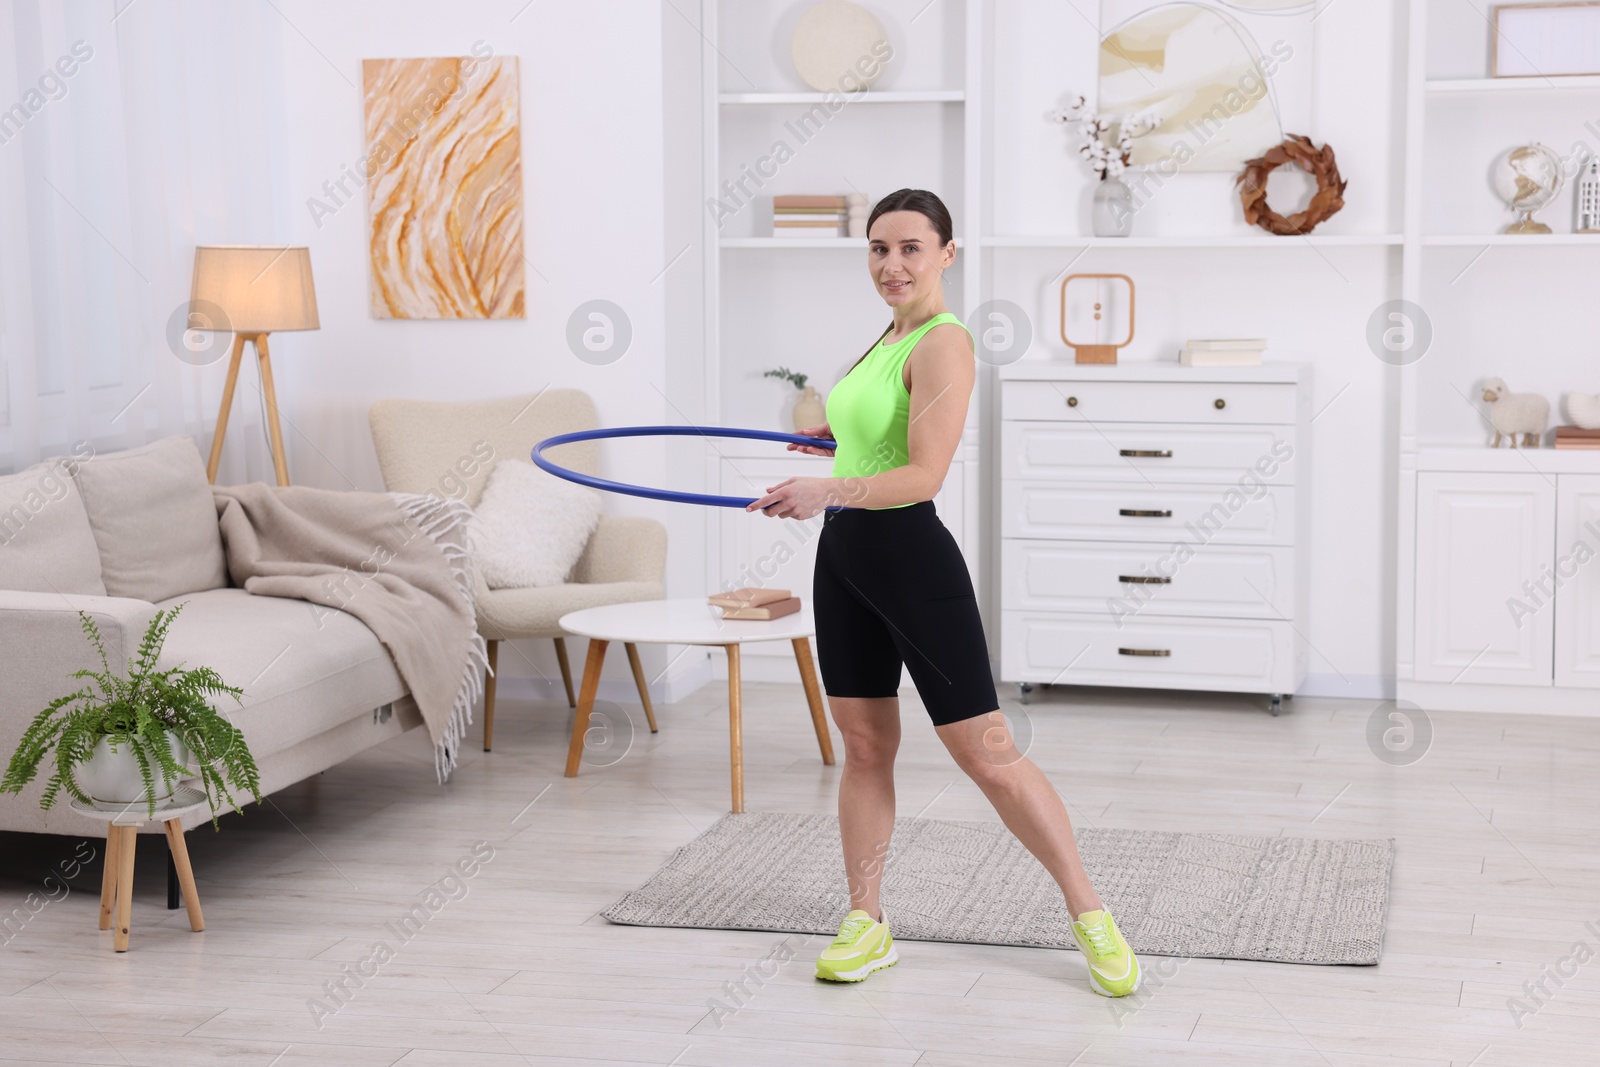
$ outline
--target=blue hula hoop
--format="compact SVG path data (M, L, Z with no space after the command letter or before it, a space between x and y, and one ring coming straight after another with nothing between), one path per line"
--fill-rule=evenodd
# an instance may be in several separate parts
M532 463L554 476L599 490L665 501L744 509L758 499L651 488L618 482L580 473L557 465L542 454L546 449L577 442L639 436L692 436L734 438L792 443L834 449L837 443L830 439L749 429L666 425L607 428L560 434L541 441L532 450ZM828 511L847 510L840 506L829 506Z

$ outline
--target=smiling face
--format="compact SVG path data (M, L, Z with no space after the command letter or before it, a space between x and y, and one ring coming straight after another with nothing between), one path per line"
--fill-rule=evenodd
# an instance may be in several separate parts
M899 307L920 300L940 298L942 272L955 260L954 244L941 248L940 238L931 221L919 211L887 211L875 220L869 233L868 259L870 272L881 296L890 307Z

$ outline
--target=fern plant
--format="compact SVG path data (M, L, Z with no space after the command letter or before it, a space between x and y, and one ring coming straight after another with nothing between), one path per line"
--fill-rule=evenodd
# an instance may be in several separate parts
M781 379L790 382L798 390L803 390L809 376L803 373L795 372L783 367L764 372L762 376Z
M54 700L34 717L12 756L0 784L0 792L19 792L36 777L42 762L53 753L54 766L40 801L43 808L51 808L63 790L80 801L91 802L74 780L73 769L89 759L102 737L118 748L129 745L145 785L151 818L155 816L157 770L165 782L198 776L210 806L214 828L222 799L239 811L230 788L249 792L259 803L259 771L240 731L217 710L211 700L226 695L238 702L243 690L226 684L212 667L184 669L182 665L158 671L155 666L169 628L184 604L156 612L125 677L113 672L95 619L80 610L81 628L100 657L101 670L83 669L73 673L74 680L90 679L93 683ZM196 765L186 769L174 758L169 741L174 737L186 746Z

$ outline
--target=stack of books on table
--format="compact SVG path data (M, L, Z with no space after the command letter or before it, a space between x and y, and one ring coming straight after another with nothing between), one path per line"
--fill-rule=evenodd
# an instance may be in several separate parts
M1180 353L1180 363L1185 366L1249 366L1260 365L1268 342L1264 339L1190 339Z
M708 603L721 609L723 619L756 620L771 620L797 612L800 606L799 598L793 596L789 590L762 588L744 588L713 595L708 598Z
M861 236L865 235L866 202L863 193L835 196L815 196L787 195L774 197L774 237L809 237L830 238L843 236L856 218L860 219Z
M1562 449L1600 450L1600 429L1585 429L1570 425L1563 425L1556 428L1554 448Z

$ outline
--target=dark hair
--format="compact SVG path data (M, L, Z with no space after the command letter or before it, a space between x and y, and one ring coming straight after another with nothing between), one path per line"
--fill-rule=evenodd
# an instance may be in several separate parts
M941 199L933 192L920 189L902 188L884 196L872 209L867 222L867 230L870 235L872 226L883 214L900 211L911 211L923 215L932 226L938 236L941 249L948 246L953 239L953 224L949 211ZM865 359L894 325L892 320L890 324L879 336L863 355L852 366L851 371Z
M886 213L900 211L912 211L923 215L933 227L939 238L941 249L953 240L953 226L949 211L937 195L927 190L902 188L884 196L873 208L868 219L867 228L869 235L872 226L880 216Z

